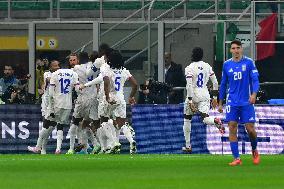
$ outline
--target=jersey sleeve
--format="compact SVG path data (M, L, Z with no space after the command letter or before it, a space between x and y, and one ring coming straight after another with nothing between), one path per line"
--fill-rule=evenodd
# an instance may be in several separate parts
M129 70L125 70L124 74L126 79L126 80L130 79L131 76L132 78L132 75Z
M252 89L253 93L257 93L259 89L259 78L258 80L259 75L258 71L253 61L251 61L250 64L250 76L252 83Z
M209 64L209 77L212 82L213 86L213 90L215 91L218 90L218 82L215 74L211 66Z
M193 76L193 71L191 67L192 66L189 66L185 68L185 74L186 80L188 78L192 78Z
M219 94L219 99L222 100L225 98L227 86L228 77L227 74L226 65L224 62L222 70L222 75Z
M80 84L79 81L78 74L74 72L73 75L73 85L75 89L76 93L77 92L81 91L79 89Z

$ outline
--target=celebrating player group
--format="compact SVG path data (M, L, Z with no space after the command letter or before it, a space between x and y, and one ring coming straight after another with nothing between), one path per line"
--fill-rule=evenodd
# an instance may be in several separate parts
M77 148L80 149L78 153L120 153L119 133L122 132L128 140L130 144L130 154L136 153L136 142L133 137L133 130L126 121L126 104L123 91L124 85L127 80L131 83L132 89L129 98L129 104L135 104L135 96L137 89L137 83L135 79L124 66L123 56L116 50L112 49L106 44L101 44L98 53L94 52L85 62L79 62L79 57L75 54L69 55L69 65L62 65L56 60L50 62L49 67L49 71L44 74L44 94L42 98L42 105L43 127L39 134L36 146L28 146L28 150L35 153L46 154L46 146L49 136L56 126L57 132L57 144L55 153L60 155L63 137L63 128L70 126L69 130L70 140L70 148L66 154L75 154L76 137L78 141ZM72 99L74 91L76 91L77 96L71 122L70 121L70 115L72 111Z
M54 128L57 127L57 144L55 153L60 155L63 136L63 128L70 125L69 133L70 135L70 148L66 154L75 154L74 146L77 138L80 149L80 153L87 153L91 143L93 147L91 153L120 153L119 133L122 132L128 140L130 144L130 154L136 153L136 143L133 137L132 129L126 121L126 104L123 91L125 82L129 81L132 87L129 99L129 104L135 104L135 96L137 89L137 83L135 79L131 74L124 66L123 56L116 50L112 49L106 44L101 44L98 53L95 52L89 57L89 61L79 62L76 54L69 55L69 68L65 68L55 60L50 62L49 67L49 72L44 73L44 93L42 99L42 107L43 127L39 134L39 138L35 147L28 147L28 150L37 153L45 154L48 138ZM184 105L184 122L183 129L185 141L185 146L181 149L185 152L190 153L194 150L191 145L191 121L193 114L199 112L205 125L214 125L221 134L225 134L225 129L220 118L209 116L210 104L210 95L207 86L208 81L211 80L213 87L211 104L213 108L218 108L219 113L223 112L223 101L226 97L226 121L228 122L230 146L234 159L229 165L234 166L241 165L242 161L239 154L237 136L237 125L240 123L244 124L251 142L253 164L260 164L260 156L257 150L257 135L254 127L255 119L254 105L259 87L258 72L254 64L253 60L243 55L243 49L240 41L236 40L231 42L230 52L232 53L232 58L224 62L219 93L219 103L217 102L218 92L218 82L211 66L203 61L203 49L198 47L193 48L191 59L192 63L185 68L185 75L187 83L186 88L187 94ZM71 124L69 122L70 115L72 108L72 93L75 90L77 94Z

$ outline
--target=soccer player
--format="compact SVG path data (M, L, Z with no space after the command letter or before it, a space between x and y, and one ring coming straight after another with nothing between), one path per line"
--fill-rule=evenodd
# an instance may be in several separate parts
M184 123L183 128L186 145L181 149L185 152L191 153L192 150L190 138L191 130L191 123L192 115L198 111L200 112L204 124L209 125L215 125L219 130L222 135L224 132L224 128L220 119L209 116L210 102L210 95L207 86L209 79L213 82L213 96L212 105L214 109L218 104L217 100L218 90L218 83L215 75L213 71L211 66L207 63L202 61L203 55L203 50L199 47L195 47L192 52L192 56L191 59L193 62L185 68L185 74L187 82L186 88L187 92L187 95L184 106Z
M116 132L116 138L117 142L121 127L125 125L126 115L126 103L124 99L123 87L126 81L129 80L131 84L132 89L129 98L129 103L134 105L135 101L134 96L137 90L137 83L135 79L125 67L124 69L124 63L122 55L116 50L112 50L107 57L107 60L110 67L106 69L101 72L104 82L104 91L106 104L106 108L112 115L115 128ZM136 151L136 142L132 139L130 142L130 150ZM128 134L132 136L130 130Z
M43 127L39 134L39 135L36 146L34 147L28 146L28 150L32 152L37 153L46 154L46 146L48 138L48 137L51 133L53 129L56 126L56 122L54 122L53 118L49 120L47 119L46 118L48 114L49 98L49 86L51 74L59 69L59 62L55 60L54 60L49 63L49 71L44 73L44 83L42 87L43 91L44 89L44 93L42 96L42 101L41 108L43 119Z
M60 154L61 152L61 148L63 137L63 127L68 125L69 123L69 117L71 112L72 106L72 93L73 87L79 94L79 82L77 73L76 73L71 69L62 68L51 74L49 93L50 97L50 107L52 112L48 116L54 118L56 123L57 123L57 147L55 153L56 154Z
M232 54L232 58L223 63L222 78L220 87L219 98L219 112L223 111L222 107L225 96L227 91L228 94L226 98L226 120L228 121L229 131L229 138L231 150L233 155L234 159L229 165L234 166L242 164L239 153L238 146L237 132L238 124L239 123L245 124L245 127L247 131L251 142L252 150L253 164L259 164L260 160L259 154L257 150L257 134L254 127L255 119L255 113L253 104L254 104L256 100L256 96L259 89L259 82L258 78L259 74L254 64L253 60L243 55L243 50L241 42L237 40L233 40L231 43L230 51Z
M97 127L100 123L98 116L98 111L97 90L96 86L89 86L91 87L82 88L78 96L76 101L71 125L69 130L70 136L70 148L66 154L74 154L74 147L76 135L76 131L79 127L79 123L82 119L81 125L82 123L82 130L79 137L79 141L84 147L83 152L87 153L88 140L87 133L91 131L87 128L91 123ZM73 69L78 75L80 84L84 84L91 80L98 75L98 70L92 72L86 73L92 67L93 63L91 62L87 62L81 61L81 65L75 65ZM97 146L97 143L94 137L93 138L91 133L93 145Z

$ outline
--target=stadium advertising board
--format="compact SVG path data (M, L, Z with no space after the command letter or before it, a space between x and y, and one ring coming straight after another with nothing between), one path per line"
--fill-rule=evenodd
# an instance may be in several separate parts
M139 153L182 153L181 149L184 144L183 127L183 105L136 105L132 111L132 123L136 133L136 138L138 150ZM256 106L256 130L258 134L258 148L261 154L277 154L284 153L284 106ZM222 137L215 126L207 126L202 123L200 116L193 116L191 136L193 153L231 154L228 136L229 133L227 124L225 123L226 132ZM238 131L239 147L240 153L247 154L251 154L251 149L250 142L243 125L239 125ZM224 119L224 114L220 114L216 111L211 111L210 115L216 116Z

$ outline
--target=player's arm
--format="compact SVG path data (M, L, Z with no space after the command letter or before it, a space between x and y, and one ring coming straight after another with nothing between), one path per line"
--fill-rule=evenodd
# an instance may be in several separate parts
M252 83L252 93L250 97L249 102L252 104L254 104L256 100L257 93L259 89L259 81L258 77L259 75L257 70L253 62L251 63L250 76Z
M225 64L223 64L222 72L222 76L221 81L219 93L219 106L218 110L220 113L223 112L223 101L226 95L227 84L228 78L227 74L225 68L226 70Z
M75 90L77 93L81 93L80 89L80 85L79 81L78 74L74 72L73 75L73 81L74 81L73 85L75 89Z
M137 87L138 85L136 79L132 76L128 78L130 79L129 80L132 88L131 91L129 98L129 103L132 105L136 103L135 100L135 98L134 97L137 91Z
M50 79L49 95L49 104L51 111L52 109L51 114L54 114L54 97L56 85L55 82L56 78L55 76L57 75L52 74L51 78Z
M88 82L83 85L80 85L80 90L84 89L85 88L93 85L102 83L103 81L103 77L100 73L99 76L94 79L93 80Z
M210 81L211 79L213 85L212 96L213 94L212 107L215 109L216 108L218 104L217 100L218 90L218 82L215 74L212 69L211 67L211 72L209 78L210 76Z
M97 71L105 61L103 57L99 58L97 58L93 64L92 65L92 66L87 68L87 72L86 73L88 77L92 75L96 72L97 72Z
M104 89L106 100L107 102L111 103L109 94L110 92L110 80L108 76L104 76L103 78L104 84Z
M194 105L192 100L193 92L193 76L191 72L187 72L189 73L186 73L186 79L187 85L186 83L187 96L189 105L192 112L195 112L196 110L195 106Z

